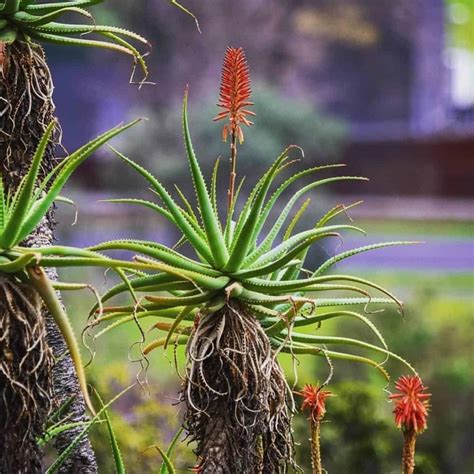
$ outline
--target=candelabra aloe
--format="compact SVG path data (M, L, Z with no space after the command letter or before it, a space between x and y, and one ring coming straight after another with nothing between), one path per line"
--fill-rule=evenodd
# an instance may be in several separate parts
M53 84L43 50L39 44L44 42L111 49L131 56L142 69L146 78L147 70L142 54L136 46L148 45L145 39L135 33L119 28L96 24L88 9L103 0L82 0L38 2L34 0L0 0L0 149L1 173L6 192L14 193L30 167L30 159L54 116L54 105L52 100ZM52 350L55 361L53 369L53 387L55 404L62 405L67 399L72 399L68 411L71 420L79 422L85 418L84 404L66 346L54 321L47 312L43 310L41 323L45 326L48 345ZM16 469L32 472L39 468L27 465L35 457L28 454L27 444L36 449L35 437L30 432L28 436L19 435L11 426L0 435L0 444L13 443L11 450L3 450L0 454L0 470L10 471L8 456L12 457ZM64 467L65 471L95 472L97 468L91 447L85 436ZM34 231L24 240L23 245L36 247L51 244L53 240L54 218L51 209ZM38 178L44 178L57 164L54 154L55 145L60 141L60 128L58 123L45 150ZM70 428L55 439L56 448L62 452L78 434L77 429ZM20 297L22 288L18 287L9 310L22 307L24 299ZM75 15L87 19L81 24L68 22ZM47 268L48 276L52 279L56 277L54 268ZM10 279L12 285L16 285L15 279Z
M40 435L44 418L49 410L52 397L50 391L51 354L45 340L45 325L41 310L41 302L46 306L61 332L73 361L81 389L88 405L93 410L88 394L85 377L78 346L68 319L56 293L57 289L80 289L88 285L70 284L51 282L44 270L44 266L54 266L55 257L42 258L42 254L70 256L78 254L92 261L104 258L94 253L65 248L27 248L22 243L44 218L54 201L67 200L58 194L75 169L101 145L136 122L117 127L105 133L68 156L58 165L37 185L38 174L56 124L53 120L48 126L32 159L30 168L15 191L6 191L0 177L0 275L0 291L3 298L0 308L0 387L2 406L0 418L4 451L1 469L26 469L30 472L35 472L41 468L40 455L27 452L26 461L28 465L23 465L16 449L15 443L22 445L28 437Z
M286 179L271 193L277 177L296 160L289 160L290 147L285 150L253 188L237 216L236 209L241 183L232 199L225 221L220 222L217 198L218 162L215 167L209 189L192 146L188 120L186 91L183 107L184 142L198 204L196 211L179 190L184 206L178 204L157 178L138 164L116 151L120 158L144 177L164 206L142 199L119 199L113 201L140 205L153 210L166 219L183 234L180 243L187 242L194 250L195 258L190 258L177 250L153 241L120 240L103 243L88 249L95 252L121 249L137 253L133 259L145 273L110 289L102 298L104 303L116 295L132 290L134 304L104 307L104 315L94 322L112 322L98 333L97 337L124 323L155 318L154 327L167 333L144 348L144 354L167 344L186 345L187 369L181 397L186 406L185 425L191 437L196 440L200 472L258 472L279 472L294 463L289 410L293 404L291 394L277 359L277 353L312 354L325 358L350 360L370 364L385 374L380 362L362 356L326 349L329 344L354 346L405 362L387 349L381 335L365 315L340 307L385 303L402 304L396 297L376 283L355 276L326 273L334 264L353 255L404 242L389 242L361 247L333 256L314 270L305 269L305 259L310 249L325 239L340 236L341 231L364 232L360 228L346 224L331 224L332 220L348 208L339 205L329 211L310 229L295 233L296 227L309 203L308 199L285 225L299 199L314 189L334 182L366 179L358 176L338 176L319 179L297 189L282 207L279 216L266 232L272 213L284 192L302 178L328 170L337 169L340 165L318 166L301 171ZM299 331L303 326L316 328L327 320L341 317L355 318L367 325L382 343L377 345L350 338L307 334ZM372 297L368 290L375 290L384 296ZM326 296L316 297L322 291Z

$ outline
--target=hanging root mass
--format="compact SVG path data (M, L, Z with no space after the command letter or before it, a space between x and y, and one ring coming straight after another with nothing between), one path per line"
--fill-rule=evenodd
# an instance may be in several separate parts
M235 303L230 303L218 312L202 316L187 346L188 365L182 393L182 400L186 406L185 427L191 439L197 442L196 454L199 458L199 473L275 473L286 472L289 466L294 466L294 452L287 399L289 394L284 375L271 349L270 342L255 318Z
M51 408L51 374L53 358L46 342L44 321L41 315L41 304L38 296L29 286L18 283L0 275L0 447L0 473L34 473L41 472L41 456L35 440L43 433L45 420Z
M53 86L50 73L45 60L43 51L40 46L20 41L16 41L10 45L1 44L0 65L0 157L4 182L7 189L17 186L21 178L27 172L32 156L41 137L54 116L54 105L52 101ZM42 161L49 169L41 169L43 177L54 165L53 150L60 137L60 130L58 126L53 139L46 152L51 158Z

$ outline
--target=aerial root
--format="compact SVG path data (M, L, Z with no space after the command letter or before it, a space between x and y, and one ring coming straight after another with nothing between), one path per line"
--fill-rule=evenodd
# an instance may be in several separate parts
M7 189L17 186L21 178L28 170L32 154L36 148L37 144L54 117L54 105L52 100L53 86L49 69L45 61L44 53L40 46L16 40L13 44L5 46L4 56L9 66L0 70L0 158L3 171L4 183ZM41 169L41 176L45 176L54 166L53 151L55 146L60 142L61 132L58 124L47 152L52 159L43 160L43 167L49 167Z
M231 299L228 304L215 313L201 315L187 345L187 366L181 396L186 408L184 422L189 438L197 442L197 453L201 473L241 473L256 472L275 473L286 472L290 466L295 467L293 442L290 425L291 419L287 405L288 399L288 388L282 371L274 356L269 340L254 316Z
M42 306L38 295L28 286L0 275L0 445L2 449L0 453L0 472L23 472L34 473L41 472L41 456L35 440L42 434L46 418L50 411L52 403L52 390L51 373L54 360L46 341L46 333L44 321L41 312Z

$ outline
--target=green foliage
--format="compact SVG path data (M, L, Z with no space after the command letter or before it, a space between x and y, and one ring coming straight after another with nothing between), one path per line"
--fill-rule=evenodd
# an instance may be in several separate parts
M90 421L79 423L79 425L83 425L83 429L76 437L59 455L46 471L46 474L51 474L58 471L58 470L68 458L77 446L81 439L85 437L93 425L100 422L101 417L105 415L105 419L110 433L116 445L115 437L113 435L113 430L110 429L110 421L107 414L107 409L131 388L131 385L113 397L105 406L101 401L102 408L94 416ZM120 473L125 472L123 464L118 461L118 456L121 461L121 455L117 454L117 447L113 445L114 459L116 463L115 467L119 469L115 472ZM77 423L73 424L77 426Z
M126 470L122 455L117 438L115 434L109 413L107 408L104 404L99 394L96 393L97 397L100 401L101 409L103 409L104 420L106 424L113 455L115 466L114 465L116 474L125 474Z
M79 0L63 1L53 0L49 3L40 3L35 0L4 0L0 5L0 42L11 43L18 39L25 41L32 40L57 44L104 48L121 52L131 56L140 65L146 77L147 69L144 57L130 41L148 45L147 40L134 32L118 27L96 24L88 9L104 0ZM77 15L86 18L90 23L82 24L55 21L65 16L70 16ZM92 39L85 37L93 34L103 39Z
M14 192L6 191L0 177L0 271L9 274L21 281L28 283L35 288L55 320L62 333L76 368L77 376L89 408L94 411L88 395L86 380L76 339L68 318L62 305L59 301L54 286L46 275L42 267L54 264L54 258L43 258L43 255L58 254L71 258L71 263L97 262L101 263L105 258L93 252L86 252L79 249L51 247L33 249L24 247L20 244L43 220L64 186L78 166L102 145L115 136L134 125L137 121L111 129L72 153L62 161L39 184L37 180L39 170L56 123L53 121L47 128L39 143L31 162L30 169ZM77 289L87 287L87 285L74 285L70 287L60 283L62 289Z
M364 315L355 312L330 310L322 315L316 308L368 304L372 302L394 303L401 307L399 300L388 291L374 282L354 276L323 274L337 261L384 246L405 244L409 242L391 242L352 250L331 258L315 271L305 270L305 261L309 250L323 239L340 236L341 231L364 232L360 228L345 224L330 225L330 221L345 211L344 205L336 206L310 229L295 233L296 223L303 213L296 212L297 219L287 222L299 199L314 188L334 182L366 179L355 176L342 176L320 179L300 188L287 203L270 229L266 232L273 208L286 190L304 176L338 166L315 167L293 175L270 192L278 176L294 162L288 160L292 147L286 148L254 187L240 212L234 216L236 201L232 203L226 220L221 221L218 207L215 202L216 171L209 190L194 151L189 130L186 93L183 106L183 127L186 152L196 194L197 210L184 198L184 207L179 205L159 180L144 168L120 153L115 152L122 160L142 175L162 202L163 206L141 200L128 201L155 210L177 228L194 251L196 258L190 258L180 251L152 241L118 240L92 246L89 251L127 250L138 254L133 259L145 273L111 289L103 297L103 303L118 294L131 291L135 304L105 308L105 314L98 322L116 321L101 331L100 335L124 323L148 317L172 319L175 323L156 325L168 334L145 347L145 353L169 343L186 344L192 329L191 323L196 317L217 311L232 299L256 316L275 349L294 354L312 354L320 357L351 360L371 365L387 376L380 363L367 357L326 349L328 345L353 346L399 360L413 370L409 364L388 350L381 335ZM375 333L382 345L378 346L353 338L307 334L296 330L299 325L319 327L324 320L348 316L357 318ZM384 297L374 300L368 289L374 290ZM313 296L321 291L330 296L322 299ZM145 293L138 299L138 293Z
M37 186L37 177L47 146L56 123L53 121L48 127L39 144L35 153L29 170L14 193L6 192L0 178L0 247L4 263L0 264L0 271L15 272L20 259L27 260L26 256L31 259L31 251L18 255L19 249L13 249L34 230L45 216L53 203L58 199L61 190L77 167L102 145L116 135L134 125L137 121L132 122L124 126L119 126L106 132L69 155Z

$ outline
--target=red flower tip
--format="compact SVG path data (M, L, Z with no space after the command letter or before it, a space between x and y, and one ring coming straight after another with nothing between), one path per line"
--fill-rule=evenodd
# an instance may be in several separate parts
M306 384L302 392L296 392L304 398L301 409L309 408L311 413L311 417L316 420L320 420L324 417L326 410L325 402L327 398L333 395L332 392L328 391L322 390L322 387L315 386L310 384Z
M223 109L214 119L214 121L229 119L229 124L224 125L222 133L223 140L226 141L229 132L234 133L242 144L244 138L241 126L242 123L249 127L254 124L247 118L256 114L248 109L249 106L254 105L249 100L251 93L249 69L243 48L236 48L228 47L225 54L222 72L219 101L217 106Z
M430 393L424 393L427 389L423 384L421 380L418 376L401 376L396 383L395 388L400 392L389 396L389 400L394 400L395 404L394 412L396 426L405 431L412 430L417 434L423 432L427 427L427 422Z

